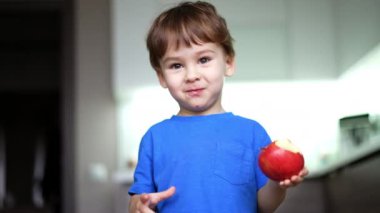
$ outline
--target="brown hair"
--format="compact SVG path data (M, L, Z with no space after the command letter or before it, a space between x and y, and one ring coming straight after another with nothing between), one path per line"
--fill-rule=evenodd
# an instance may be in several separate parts
M227 55L233 58L235 54L232 43L233 40L228 30L225 19L218 14L215 8L212 4L205 2L198 1L196 2L185 2L181 3L177 6L167 10L160 14L154 21L148 33L147 40L147 46L150 58L150 62L153 68L158 72L160 71L160 61L167 51L169 44L174 44L176 49L183 45L189 46L192 44L199 44L207 42L217 43L221 45Z

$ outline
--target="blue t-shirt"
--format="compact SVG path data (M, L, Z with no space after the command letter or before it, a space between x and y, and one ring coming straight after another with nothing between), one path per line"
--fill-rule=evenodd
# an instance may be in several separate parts
M229 113L198 116L174 116L151 127L143 137L140 146L138 162L134 178L134 183L129 190L129 194L137 194L163 191L172 186L176 186L176 192L172 197L158 204L157 211L167 213L184 213L213 212L217 213L228 212L251 213L257 211L257 192L267 182L267 178L258 167L257 157L260 149L271 142L270 138L265 130L258 122Z

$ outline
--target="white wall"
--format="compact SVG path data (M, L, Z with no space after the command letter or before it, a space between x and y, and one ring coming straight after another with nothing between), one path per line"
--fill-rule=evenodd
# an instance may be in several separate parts
M290 67L291 78L296 79L335 79L339 74L336 69L336 61L338 56L336 54L335 45L334 12L333 1L329 0L288 0L288 17L287 21L288 25L289 41L288 51L291 69Z
M335 25L336 31L336 39L337 43L336 46L339 57L337 62L338 64L338 68L340 72L348 70L353 65L369 51L380 42L380 0L363 0L359 1L355 0L334 0L334 7L336 8L335 19L337 20Z
M111 176L116 166L116 151L117 147L116 134L116 110L112 87L111 72L111 54L110 43L111 39L110 22L110 0L75 0L74 5L74 73L72 85L74 89L73 92L73 110L74 115L68 115L73 117L74 130L73 135L74 144L73 151L75 152L73 156L75 162L71 172L73 176L75 203L73 210L76 213L98 213L113 212L114 206L114 198L113 184Z

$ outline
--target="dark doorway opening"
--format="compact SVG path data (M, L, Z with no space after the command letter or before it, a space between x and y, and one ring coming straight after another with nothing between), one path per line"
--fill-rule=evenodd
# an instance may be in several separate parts
M61 192L62 180L61 168L62 164L62 146L60 109L61 105L61 91L62 31L62 9L60 1L0 1L0 24L1 28L0 39L0 169L0 212L39 212L60 213L62 204Z

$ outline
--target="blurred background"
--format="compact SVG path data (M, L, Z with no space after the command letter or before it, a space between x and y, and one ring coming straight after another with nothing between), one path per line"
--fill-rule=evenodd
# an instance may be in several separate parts
M30 212L43 213L88 213L125 212L128 200L127 191L132 179L140 138L149 126L176 113L178 109L166 90L160 88L149 62L145 44L145 35L152 20L163 10L179 2L174 0L0 0L0 213ZM225 18L235 41L237 72L233 77L226 79L223 103L227 111L254 119L263 124L273 139L288 137L301 148L310 172L308 179L299 187L289 190L286 200L277 212L379 212L380 162L380 101L378 93L380 86L380 0L215 0L209 2L213 3Z

